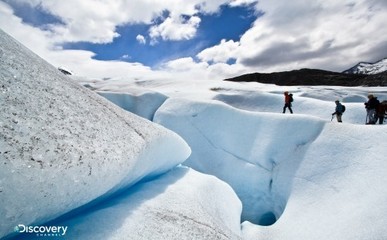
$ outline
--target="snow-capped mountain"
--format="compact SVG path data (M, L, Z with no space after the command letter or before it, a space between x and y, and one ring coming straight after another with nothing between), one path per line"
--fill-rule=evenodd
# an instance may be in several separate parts
M354 74L365 74L369 75L381 73L385 71L387 71L387 58L382 59L374 63L362 62L359 63L353 67L349 69L344 71L343 73Z

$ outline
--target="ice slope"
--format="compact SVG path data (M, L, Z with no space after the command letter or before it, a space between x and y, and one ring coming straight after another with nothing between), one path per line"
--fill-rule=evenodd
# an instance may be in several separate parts
M119 108L96 94L72 81L55 68L44 61L0 30L0 126L0 237L11 233L15 226L22 223L26 225L43 223L90 201L131 185L143 178L160 174L172 168L186 159L190 153L190 148L178 135L162 127Z
M51 225L68 226L69 230L65 237L67 239L134 239L138 240L159 239L241 239L240 216L242 205L234 192L229 185L210 175L205 175L185 167L178 167L152 181L138 184L117 197L97 206L84 214L62 221L53 223ZM22 235L23 239L39 239L38 237Z

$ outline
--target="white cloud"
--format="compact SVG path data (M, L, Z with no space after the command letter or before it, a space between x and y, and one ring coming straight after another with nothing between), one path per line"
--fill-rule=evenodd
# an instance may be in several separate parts
M110 43L114 38L120 36L116 31L116 26L124 23L130 19L119 9L123 7L121 1L114 0L107 2L89 0L79 1L69 0L67 1L29 1L32 6L42 8L47 12L59 18L64 24L55 24L50 26L50 29L58 42L68 42L85 41L95 43ZM22 0L18 2L23 2Z
M342 71L360 61L375 61L387 56L387 42L385 38L387 31L385 24L387 20L387 5L385 1L377 0L370 1L362 0L343 1L325 0L318 0L306 3L302 0L289 1L285 0L261 0L256 6L256 12L262 12L262 16L258 17L253 26L243 34L239 42L229 41L222 41L218 45L205 49L196 56L200 59L210 63L224 63L235 57L237 64L244 66L246 72L250 70L264 72L280 71L304 68L319 68L336 71ZM230 4L249 4L248 0L236 0Z
M238 62L262 71L284 70L304 67L321 68L340 71L352 64L372 58L376 60L382 58L387 49L387 44L383 36L387 36L387 28L383 27L387 19L386 6L378 3L360 0L346 1L315 1L306 3L302 0L289 1L281 0L274 1L262 0L257 6L258 10L265 13L262 17L258 18L253 27L244 34L240 40L241 46L238 50ZM375 50L378 45L381 49Z
M26 3L34 7L39 8L59 18L64 24L50 25L50 29L58 42L72 42L83 41L95 43L110 43L115 38L120 36L116 31L116 26L122 26L126 24L141 23L152 24L154 19L161 16L167 10L170 14L170 18L160 25L153 28L152 32L158 37L171 40L188 39L194 36L200 20L196 15L199 11L207 13L216 12L222 4L228 3L230 0L217 0L213 1L197 0L193 0L185 1L183 5L180 0L168 0L164 1L152 0L143 1L141 0L111 0L107 1L89 0L84 0L80 1L76 0L56 1L34 0L14 0L20 3ZM183 19L181 16L189 16L188 20ZM179 31L173 34L173 30Z
M236 51L239 46L239 43L232 40L227 41L225 39L221 40L220 44L211 48L208 48L199 53L197 56L200 60L207 62L222 63L226 63L228 60L237 58Z
M186 57L167 62L163 65L162 70L166 72L172 73L171 77L178 79L189 79L194 80L198 79L205 80L220 80L242 74L246 72L246 67L238 64L229 65L225 63L221 63L209 64L205 62L196 62L192 57Z
M52 36L50 32L41 30L33 27L29 25L24 24L20 18L15 16L13 10L6 4L0 1L0 28L16 39L28 48L32 50L39 55L44 58L46 57L49 52L53 50L55 45L55 41L50 37Z
M138 35L137 34L136 39L140 44L146 44L146 40L144 36L142 35Z
M181 80L188 79L192 80L195 79L208 79L207 73L208 75L207 67L208 69L208 64L203 62L198 63L194 61L191 57L185 57L187 58L182 58L175 60L170 61L163 64L162 69L163 71L173 73L172 77L176 79L183 79Z
M187 40L193 38L195 35L201 19L197 16L193 16L188 19L181 16L177 17L169 17L164 20L160 25L154 26L150 29L149 34L152 39L162 38L164 40Z
M170 61L164 64L163 67L166 69L177 71L187 71L193 68L200 68L201 70L205 70L208 66L208 64L203 62L199 63L195 62L192 57L187 57L185 58L181 58L176 60Z
M255 0L231 0L230 4L229 2L230 6L240 6L252 4L258 2Z

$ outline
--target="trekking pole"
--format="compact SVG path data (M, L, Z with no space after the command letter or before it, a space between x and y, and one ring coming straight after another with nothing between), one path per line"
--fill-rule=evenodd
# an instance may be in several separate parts
M334 114L332 114L331 122L333 120L334 116Z

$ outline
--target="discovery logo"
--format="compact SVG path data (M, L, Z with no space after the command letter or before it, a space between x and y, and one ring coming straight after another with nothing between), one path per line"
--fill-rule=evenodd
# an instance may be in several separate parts
M14 229L14 232L21 233L25 233L36 234L36 236L53 236L51 237L63 236L67 233L68 226L27 226L22 224L18 224Z

